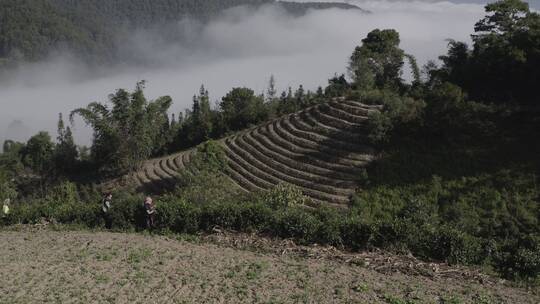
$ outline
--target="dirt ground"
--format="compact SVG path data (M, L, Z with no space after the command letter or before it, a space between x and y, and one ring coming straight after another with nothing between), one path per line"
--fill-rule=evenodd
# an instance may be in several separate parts
M221 234L190 239L139 234L57 230L49 228L24 228L0 230L0 303L264 303L388 303L392 304L425 303L512 303L540 303L538 294L524 289L511 287L509 283L463 268L453 268L444 265L422 263L410 257L400 257L378 253L350 254L329 248L295 246L291 241L261 239L250 236L233 236Z

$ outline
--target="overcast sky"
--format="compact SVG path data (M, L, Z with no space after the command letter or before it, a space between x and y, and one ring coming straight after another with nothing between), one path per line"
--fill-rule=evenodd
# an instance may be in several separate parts
M171 95L174 101L172 112L178 112L190 106L192 97L202 83L206 86L213 100L217 100L233 87L247 86L259 93L264 91L271 73L275 76L279 89L302 84L309 89L315 89L320 85L324 86L335 73L345 73L348 59L354 48L374 28L396 28L401 34L402 48L416 56L420 64L445 53L448 38L468 41L474 25L484 14L482 4L423 1L348 1L373 12L368 15L355 11L336 10L313 11L300 18L291 17L279 10L268 8L252 11L244 9L235 9L205 26L185 20L178 25L193 32L194 39L188 44L171 44L155 38L153 33L134 33L132 47L148 58L152 65L144 67L107 67L98 74L83 67L75 61L63 57L52 59L47 62L25 67L0 84L0 137L18 137L18 134L6 134L7 126L15 120L22 120L32 134L42 129L49 130L55 137L55 126L58 113L62 112L66 115L73 109L93 101L106 101L108 95L118 88L132 89L138 80L147 79L147 96L152 99L162 95ZM89 143L90 134L80 121L75 124L77 141L81 143Z
M485 0L447 0L448 2L460 4L479 4L484 5L488 3L494 2L497 0L489 0L491 1ZM343 1L329 0L300 0L296 2L343 2L354 3L369 2L369 0L347 0ZM442 2L438 0L389 0L395 2L410 2L408 3L415 2ZM540 8L540 0L528 0L530 7L538 9Z

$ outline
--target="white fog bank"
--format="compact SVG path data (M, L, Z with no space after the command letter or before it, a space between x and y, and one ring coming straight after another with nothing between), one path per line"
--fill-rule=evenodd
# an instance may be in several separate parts
M354 48L374 28L395 28L401 33L402 48L416 56L420 65L445 53L448 38L469 41L474 25L484 14L482 4L455 4L448 2L345 1L369 10L372 14L334 9L321 11L312 11L302 17L292 17L279 10L266 8L255 11L240 8L229 11L223 16L204 26L199 25L191 26L194 31L189 44L171 44L153 39L152 33L139 33L133 36L132 41L142 56L146 56L152 64L138 67L117 66L90 70L71 59L60 57L40 64L24 67L0 83L0 137L22 140L28 135L12 130L10 134L5 134L9 124L16 120L21 120L28 129L25 133L34 133L40 130L49 130L54 138L57 114L62 111L66 115L74 108L83 106L93 101L106 101L108 95L118 88L134 89L136 81L147 80L146 96L151 99L168 94L175 100L171 112L176 113L191 105L191 98L202 83L208 89L213 100L217 100L233 87L246 86L258 92L264 92L270 75L274 74L279 89L302 84L309 90L326 85L328 78L345 72L348 59ZM89 143L91 133L78 121L75 126L76 142L83 144ZM185 26L191 22L180 22L178 26Z

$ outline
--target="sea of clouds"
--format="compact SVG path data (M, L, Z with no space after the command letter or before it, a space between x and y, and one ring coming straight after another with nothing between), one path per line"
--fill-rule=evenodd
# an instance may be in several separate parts
M328 79L336 73L345 73L349 56L368 32L376 28L394 28L400 32L403 49L417 57L420 65L445 53L448 39L469 41L474 25L484 15L483 4L428 1L347 1L368 10L371 14L365 14L360 11L332 9L320 11L312 11L301 17L294 17L279 9L267 7L256 10L243 8L232 9L207 24L201 24L193 20L184 20L175 25L183 37L182 42L172 43L151 30L129 34L126 39L126 49L140 64L120 64L104 67L89 67L66 55L58 55L45 62L23 66L0 80L0 137L22 140L40 130L48 130L54 137L58 112L68 115L71 110L94 101L106 101L108 95L118 88L132 89L139 80L147 80L146 94L150 99L169 94L175 102L170 112L178 113L191 105L191 98L203 83L208 90L213 100L217 100L233 87L249 87L261 94L266 88L270 75L274 75L279 89L301 85L313 90L326 84ZM75 131L77 143L86 144L90 143L91 133L80 120L75 122ZM23 125L13 127L13 121L21 121Z

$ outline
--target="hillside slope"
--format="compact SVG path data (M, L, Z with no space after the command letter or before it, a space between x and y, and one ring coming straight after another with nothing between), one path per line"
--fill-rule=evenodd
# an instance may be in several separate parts
M187 17L204 22L215 17L225 10L239 6L259 7L263 5L273 5L280 6L287 12L296 16L302 15L311 9L326 9L330 8L349 9L361 9L353 5L338 3L299 3L277 2L273 0L95 0L1 0L0 5L0 67L26 61L38 61L58 52L67 51L89 63L109 63L129 60L130 53L122 48L129 40L134 31L151 29L163 36L165 41L182 40L182 29L178 30L177 22Z
M513 288L499 280L482 275L476 276L474 270L425 263L417 269L417 261L409 257L400 258L379 253L355 254L341 253L333 248L301 247L287 241L279 242L256 240L253 249L242 247L243 239L231 239L231 245L221 241L224 237L220 235L213 236L216 240L194 242L178 241L163 237L123 233L51 231L51 230L0 231L0 242L5 245L0 248L0 303L265 303L514 303L538 303L540 297L523 289ZM397 263L404 267L394 267Z
M368 144L366 128L369 113L380 110L380 106L366 105L352 100L334 99L328 103L315 106L268 122L260 126L239 133L219 141L226 153L228 166L224 173L233 180L238 187L247 192L259 191L269 189L280 183L289 183L300 187L303 193L318 203L322 202L342 206L348 204L349 198L360 186L360 180L365 166L376 157L376 150ZM164 157L147 161L138 172L134 173L130 178L141 191L161 192L174 186L179 172L187 167L196 150L192 149Z

